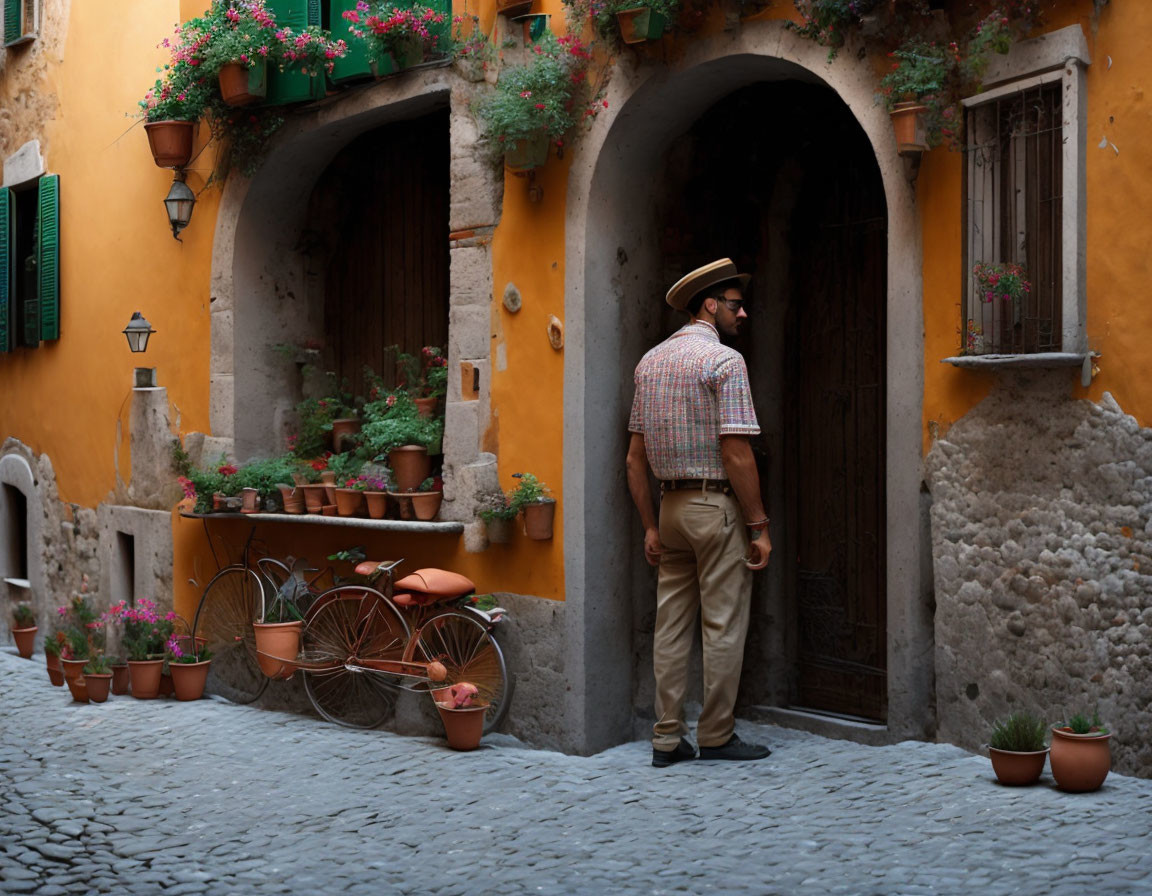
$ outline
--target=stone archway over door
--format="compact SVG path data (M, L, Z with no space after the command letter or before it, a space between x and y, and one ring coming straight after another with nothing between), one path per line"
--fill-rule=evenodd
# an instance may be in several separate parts
M675 64L640 65L613 73L606 111L583 139L569 174L565 298L567 337L565 377L565 535L572 548L565 552L568 598L566 671L572 684L569 710L588 750L600 749L633 733L633 712L643 713L649 701L632 685L634 657L646 631L636 625L638 603L655 585L639 549L639 533L622 475L632 363L667 331L657 310L670 280L661 266L658 211L650 198L661 195L663 166L653 163L715 103L750 84L785 81L831 88L863 132L864 153L872 152L887 209L882 313L885 323L882 496L888 538L883 547L885 578L882 591L887 627L888 709L886 727L874 733L883 741L923 736L931 729L932 620L921 590L923 534L920 524L921 413L923 386L923 342L920 237L913 190L897 152L888 116L874 102L875 75L866 61L842 53L830 63L825 49L788 31L782 22L744 22L734 31L693 40ZM776 681L786 677L787 651L778 643L765 651ZM763 695L767 706L788 706L787 688ZM778 616L767 621L778 632L786 620ZM744 134L721 134L718 139L741 140ZM785 130L776 139L793 139Z

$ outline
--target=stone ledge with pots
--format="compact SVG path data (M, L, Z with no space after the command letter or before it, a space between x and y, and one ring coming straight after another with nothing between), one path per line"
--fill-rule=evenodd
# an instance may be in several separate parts
M255 513L248 514L223 512L204 514L181 512L182 517L196 519L245 519L251 521L262 521L331 526L338 526L416 534L462 534L466 525L462 522L434 522L395 520L375 520L364 517L323 516L312 514Z

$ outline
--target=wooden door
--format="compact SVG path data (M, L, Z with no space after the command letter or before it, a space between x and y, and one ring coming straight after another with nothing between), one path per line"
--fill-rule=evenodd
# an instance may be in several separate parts
M792 285L789 300L786 427L789 530L796 551L788 577L794 622L795 666L792 703L799 707L881 721L887 714L885 550L885 386L886 216L882 185L864 135L848 133L833 156L812 159L793 221Z

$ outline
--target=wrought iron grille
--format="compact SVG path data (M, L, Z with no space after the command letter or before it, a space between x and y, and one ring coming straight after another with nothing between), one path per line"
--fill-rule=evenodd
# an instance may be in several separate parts
M965 218L966 240L965 288L961 328L964 335L963 354L1013 354L1061 351L1061 230L1063 129L1061 109L1062 89L1059 80L973 107L967 110L965 164L966 195ZM1028 291L1006 297L1004 293L978 284L973 272L976 265L1018 265L1029 284Z

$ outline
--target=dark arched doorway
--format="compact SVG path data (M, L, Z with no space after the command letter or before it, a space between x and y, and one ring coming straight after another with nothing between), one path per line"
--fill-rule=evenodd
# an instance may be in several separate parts
M754 276L749 294L750 325L736 343L748 362L763 434L754 442L773 521L774 561L768 574L758 577L742 693L745 702L800 708L878 721L887 716L885 537L885 312L887 297L887 215L883 185L870 142L840 97L824 86L780 81L745 86L712 106L666 152L658 251L669 282L702 262L728 255ZM669 315L665 333L678 323Z

